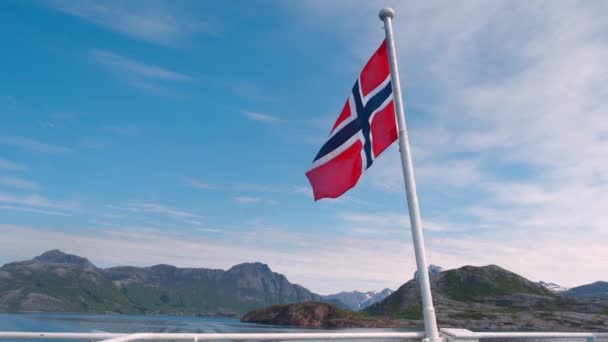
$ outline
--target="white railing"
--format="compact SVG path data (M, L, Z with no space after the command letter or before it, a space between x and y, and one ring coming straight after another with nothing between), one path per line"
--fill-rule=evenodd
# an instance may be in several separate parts
M515 339L525 341L562 341L569 340L593 342L608 341L608 333L576 332L474 332L464 329L441 329L441 336L448 342L475 342L481 339Z
M88 340L106 342L153 341L163 340L176 341L218 341L222 340L239 341L270 341L303 340L342 340L379 339L393 339L397 340L412 339L422 339L426 336L424 332L392 332L326 333L141 333L127 334L105 333L50 333L42 332L38 333L30 332L0 332L0 340L13 339L51 339L56 340L60 339L71 340Z
M48 332L0 332L0 340L37 340L41 339L54 340L81 340L107 342L154 341L227 341L282 341L305 340L409 340L424 340L425 332L334 332L312 333L135 333L131 334L115 333L70 333ZM572 339L590 342L608 341L608 333L566 333L544 332L474 332L464 329L441 329L441 336L445 342L476 342L482 339L509 339L543 341L550 341Z

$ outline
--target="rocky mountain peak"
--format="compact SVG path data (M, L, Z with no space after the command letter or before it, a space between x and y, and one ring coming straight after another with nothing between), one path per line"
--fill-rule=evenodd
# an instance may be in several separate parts
M536 283L552 292L557 293L561 293L569 290L569 288L561 286L557 284L553 283L549 283L542 281L540 281Z
M388 288L386 288L384 289L377 294L378 295L387 296L393 293L394 291Z
M45 263L65 264L74 265L85 267L94 267L93 264L88 261L88 259L75 255L65 253L58 249L54 249L46 252L34 258L34 260Z
M232 272L251 272L256 271L262 273L272 273L272 271L268 265L260 262L252 262L250 263L243 263L232 266L227 272L231 273Z
M166 264L158 264L148 267L148 268L150 271L162 273L172 272L176 270L178 268L174 266Z
M432 278L438 275L445 270L441 267L436 265L431 264L427 267L429 274L430 278ZM418 272L417 270L414 274L413 280L414 279L418 280Z
M439 292L454 300L470 301L487 296L498 296L512 293L546 296L555 296L555 294L543 287L527 279L507 270L495 265L488 265L486 266L466 266L456 269L445 271L433 279L433 285Z

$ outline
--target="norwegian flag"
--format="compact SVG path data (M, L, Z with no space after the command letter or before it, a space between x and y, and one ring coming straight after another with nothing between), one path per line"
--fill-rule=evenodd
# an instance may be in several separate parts
M364 170L370 167L375 159L398 138L388 55L387 44L384 40L380 46L367 63L358 78L339 116L334 125L326 142L322 147L315 158L311 168L306 174L313 189L315 201L322 198L337 198L356 185Z

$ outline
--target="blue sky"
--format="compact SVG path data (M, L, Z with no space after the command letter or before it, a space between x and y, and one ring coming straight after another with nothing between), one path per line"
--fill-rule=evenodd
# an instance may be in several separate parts
M304 174L339 112L360 68L384 37L377 12L385 3L250 1L220 2L170 1L5 1L0 4L0 37L4 45L0 59L0 233L0 262L29 258L53 247L87 257L100 266L168 263L181 266L226 268L245 261L263 261L292 280L322 294L343 290L393 288L410 279L415 268L397 147L388 149L364 176L357 187L342 198L314 203ZM607 11L605 2L532 2L472 1L464 2L396 2L395 34L430 263L449 268L465 265L497 264L536 280L553 281L569 287L605 278L607 269L608 213L608 68L608 26L601 14Z

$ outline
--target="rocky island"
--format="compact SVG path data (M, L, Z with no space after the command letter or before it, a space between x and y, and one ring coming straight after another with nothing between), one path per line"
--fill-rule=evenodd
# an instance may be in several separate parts
M398 320L387 317L375 317L369 316L356 312L340 309L330 304L321 302L307 302L282 305L277 305L252 311L243 316L241 320L243 322L265 324L296 326L312 328L385 328L389 327L394 328L414 327L420 324L419 322L403 320Z

